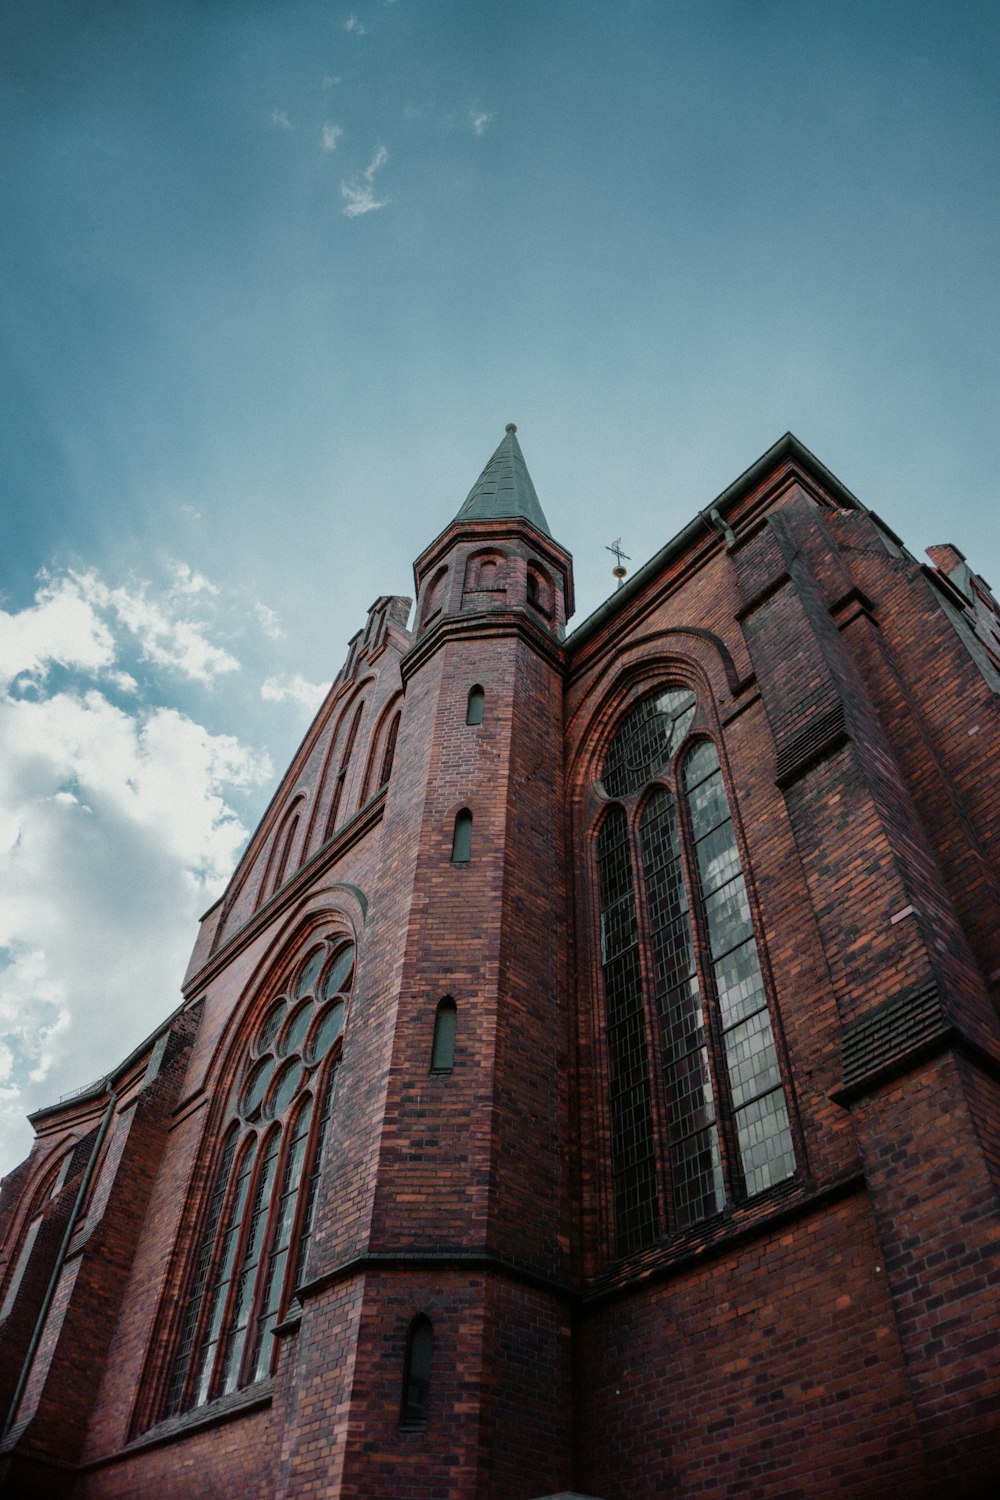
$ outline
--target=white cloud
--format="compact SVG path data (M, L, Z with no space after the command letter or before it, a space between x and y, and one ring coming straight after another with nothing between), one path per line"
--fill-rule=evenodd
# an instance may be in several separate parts
M37 594L34 605L12 616L0 609L0 686L6 687L15 677L24 674L44 678L52 664L94 672L112 665L115 654L113 637L94 606L71 576L56 580L46 579Z
M341 194L345 201L344 214L349 217L362 215L385 206L389 200L376 198L373 184L375 175L388 159L388 153L385 147L380 146L360 179L356 179L351 183L341 180Z
M481 137L494 118L494 112L471 110L469 116L473 131L477 137Z
M273 640L283 639L285 633L278 614L274 609L260 601L254 601L253 609L259 625L264 635Z
M342 81L341 75L325 75L322 80L322 86L326 89L336 86Z
M344 134L343 127L334 124L324 123L322 131L322 150L331 153L335 151L339 140Z
M215 586L183 564L174 564L174 584L164 593L157 594L146 581L111 588L92 571L68 574L69 584L93 610L103 612L135 636L143 660L171 669L190 679L208 684L220 675L238 670L240 665L232 653L208 640L209 623L190 613L196 602L205 603L219 592Z
M287 113L276 108L271 112L271 123L278 128L291 131L292 127Z
M345 20L343 29L347 32L360 36L367 35L367 29L360 21L356 14L352 14Z
M268 678L262 683L260 691L262 700L275 702L292 701L299 703L312 713L317 709L328 691L328 685L316 684L309 681L300 674L295 674L288 676L277 676Z
M207 579L182 566L174 569L174 585L162 596L109 587L93 572L46 579L30 608L0 616L0 659L13 690L0 693L0 1140L6 1153L0 1171L6 1171L31 1143L23 1115L111 1068L179 1002L178 988L201 911L220 893L247 833L231 798L271 777L269 759L228 734L213 732L173 706L141 701L134 678L116 665L122 653L153 642L155 659L206 671L208 641L192 644L203 623L185 638L178 606L212 599L216 591ZM132 694L124 707L107 697L109 687ZM34 688L30 696L18 691L27 671Z

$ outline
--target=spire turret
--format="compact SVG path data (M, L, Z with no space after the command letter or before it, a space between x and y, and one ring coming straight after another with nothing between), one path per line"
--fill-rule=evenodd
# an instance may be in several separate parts
M457 515L456 520L492 520L519 517L528 521L547 537L552 537L516 436L516 424L508 423L503 439L490 459Z

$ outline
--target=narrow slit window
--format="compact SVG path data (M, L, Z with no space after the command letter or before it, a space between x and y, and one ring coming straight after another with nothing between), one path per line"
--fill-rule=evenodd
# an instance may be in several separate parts
M454 1066L457 1013L455 1002L451 997L446 997L437 1005L433 1038L431 1068L431 1073L450 1073Z
M483 686L477 685L471 688L468 696L466 724L472 726L477 726L482 724L484 720L484 712L485 696Z
M457 815L455 821L451 859L453 863L466 863L471 860L472 838L472 813L467 809L462 809Z
M427 1421L433 1353L433 1330L429 1319L422 1314L413 1319L408 1332L404 1368L400 1423L405 1427L423 1426Z

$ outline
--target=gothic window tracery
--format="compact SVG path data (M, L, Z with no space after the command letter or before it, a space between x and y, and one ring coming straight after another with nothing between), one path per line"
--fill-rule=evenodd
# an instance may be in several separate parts
M354 979L355 947L343 934L330 934L313 943L289 965L246 1046L235 1079L223 1144L191 1273L164 1412L169 1416L268 1377L273 1364L274 1330L305 1267L305 1255L312 1231L322 1154L333 1105L341 1040Z
M795 1172L794 1154L780 1067L743 871L718 754L712 740L688 740L697 710L695 695L687 688L672 688L644 699L627 715L608 747L602 769L603 792L613 801L599 829L596 846L600 896L601 956L606 1011L616 1232L619 1252L626 1253L716 1213L728 1202L754 1196ZM653 1089L656 1078L662 1084L666 1139L658 1157Z

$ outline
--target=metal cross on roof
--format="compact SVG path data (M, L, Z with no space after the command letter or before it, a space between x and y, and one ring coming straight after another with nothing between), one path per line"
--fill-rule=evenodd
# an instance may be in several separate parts
M631 560L630 556L624 553L621 547L621 537L605 548L615 556L616 564L612 571L617 583L617 589L621 588L627 575L627 569L623 566L623 562Z

